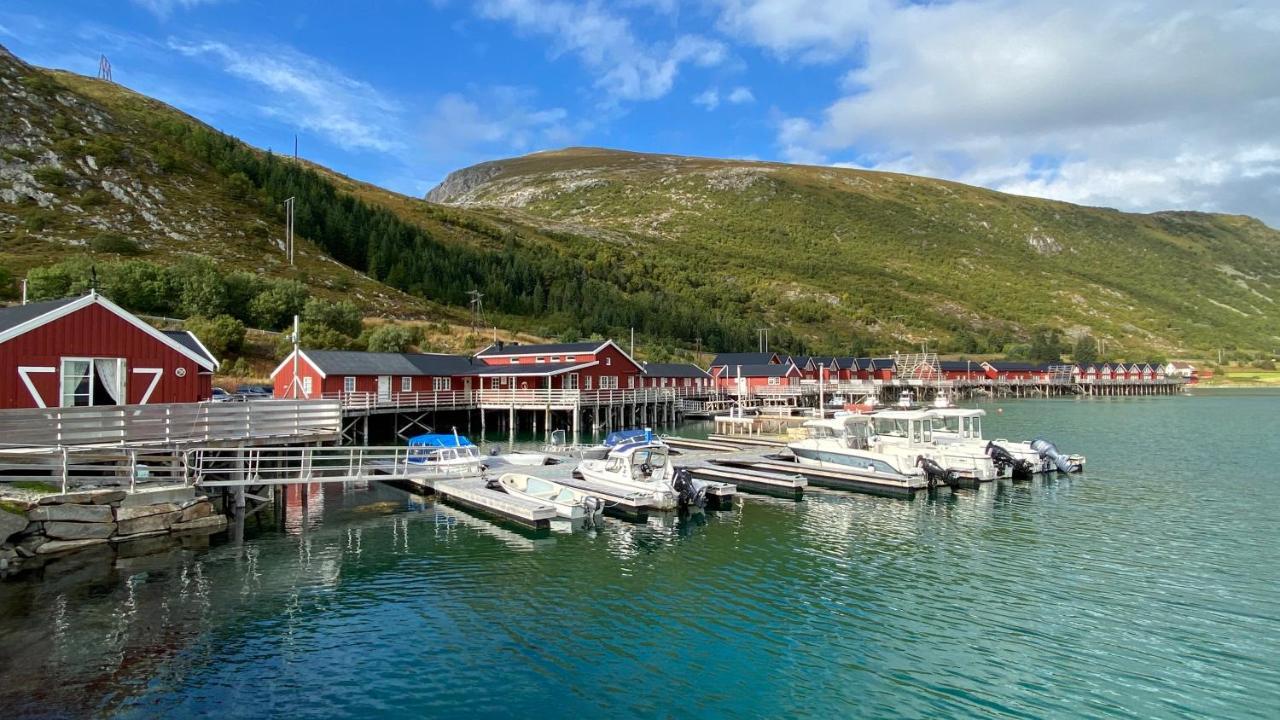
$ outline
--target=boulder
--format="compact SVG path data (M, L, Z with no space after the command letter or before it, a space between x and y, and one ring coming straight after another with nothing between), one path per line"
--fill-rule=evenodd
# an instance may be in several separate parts
M212 503L206 502L202 502L188 506L182 510L180 518L178 522L185 523L212 515L213 511Z
M122 507L138 507L166 503L180 503L195 499L195 488L187 487L170 487L157 489L145 490L129 494L120 502Z
M160 536L167 536L170 530L164 529L158 530L145 531L127 535L122 535L118 534L110 539L111 541L118 544L131 542L137 540Z
M97 538L95 539L73 540L53 540L40 545L36 552L40 555L48 555L71 551L108 543L107 538Z
M25 530L27 526L27 520L24 516L15 514L4 510L0 510L0 543L7 541L9 537Z
M108 538L116 532L116 523L45 522L45 534L51 538L63 540L104 539Z
M180 511L174 510L170 512L155 514L151 514L141 517L118 521L118 531L120 535L130 535L161 530L167 530L180 517Z
M227 517L223 515L212 515L187 522L179 523L175 523L171 528L174 533L195 531L216 532L225 529L228 523Z
M39 547L48 542L48 538L41 535L24 538L16 547L19 554L25 557L33 557L37 552Z
M178 511L180 507L178 504L165 502L151 505L121 507L115 508L115 519L121 522L129 520L133 520L159 514L170 513Z
M118 503L124 499L128 493L124 490L103 490L92 493L93 497L92 502L97 505L108 505Z
M107 505L85 504L64 504L60 505L52 505L40 506L28 512L28 518L32 521L54 521L96 523L111 522L115 519L113 515L113 509Z
M93 501L93 491L82 491L76 492L45 495L39 498L39 505L76 504L91 504Z

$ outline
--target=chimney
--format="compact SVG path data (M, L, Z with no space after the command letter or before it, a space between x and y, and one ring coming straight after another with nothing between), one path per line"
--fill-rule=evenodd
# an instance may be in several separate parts
M496 344L497 349L498 351L502 351L503 350L505 345L504 341L500 340L498 340Z

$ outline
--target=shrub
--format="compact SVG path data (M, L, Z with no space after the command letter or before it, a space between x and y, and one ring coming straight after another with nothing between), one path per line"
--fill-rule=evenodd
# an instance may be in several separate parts
M227 290L221 272L213 261L204 257L190 257L167 269L166 273L169 284L176 299L175 309L180 315L188 317L196 316L213 317L226 313L227 305Z
M65 187L68 183L68 179L66 171L59 167L52 165L43 165L36 168L32 171L32 175L37 181L43 185L57 187Z
M164 269L149 262L138 260L124 261L104 264L100 269L103 292L111 299L122 306L135 312L159 314L167 314L173 310L168 280Z
M313 298L307 301L302 313L302 320L313 326L324 327L352 338L359 336L363 328L362 315L359 309L349 301L332 302L317 298Z
M243 347L245 335L245 326L239 320L224 314L211 319L200 317L190 317L184 323L184 329L194 333L211 353L217 358L239 353Z
M257 327L274 330L285 328L291 323L294 315L301 315L309 297L309 292L305 285L294 281L284 280L274 280L266 283L265 287L255 295L249 303L248 314Z
M369 330L364 336L365 344L369 352L405 352L421 341L421 333L415 328L394 324L383 324Z
M110 200L110 196L105 192L95 188L85 190L80 196L79 201L81 206L86 207L94 207L104 205Z
M141 254L143 250L136 240L117 233L102 233L89 240L88 247L95 252L110 253L131 256Z

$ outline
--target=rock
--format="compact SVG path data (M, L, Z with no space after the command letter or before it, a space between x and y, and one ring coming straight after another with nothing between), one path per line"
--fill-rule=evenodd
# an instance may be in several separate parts
M105 539L116 533L117 523L45 522L45 533L48 537L62 540Z
M158 503L152 505L129 507L120 507L115 509L114 514L116 520L120 521L133 520L159 514L170 513L179 511L180 507L177 503Z
M43 535L44 531L44 523L40 521L30 521L27 526L20 534L22 536L39 535Z
M173 533L196 531L216 532L225 529L228 523L227 517L223 515L212 515L187 522L177 523L172 526Z
M161 530L167 530L180 517L180 511L175 511L158 514L153 514L133 519L122 520L118 522L118 531L120 535L130 535Z
M96 523L114 521L113 509L107 505L87 504L65 504L40 506L28 512L28 518L33 521L92 522Z
M23 539L16 548L20 555L27 557L33 557L37 552L38 548L49 541L45 536L34 536Z
M169 530L165 529L154 530L125 535L118 534L110 539L114 543L126 543L137 540L159 536L165 536L169 534Z
M213 511L212 503L207 502L202 502L190 506L183 509L178 523L185 523L212 515Z
M181 503L195 498L195 488L186 487L173 487L142 491L129 494L121 501L121 507L138 507L163 503Z
M47 555L61 553L104 544L108 542L106 538L97 538L95 539L73 540L54 540L43 544L35 551L40 555Z
M92 502L97 505L108 505L118 503L124 499L128 493L123 490L105 490L94 493Z
M0 510L0 543L7 541L9 537L26 529L27 525L27 520L24 516L11 513L4 510Z

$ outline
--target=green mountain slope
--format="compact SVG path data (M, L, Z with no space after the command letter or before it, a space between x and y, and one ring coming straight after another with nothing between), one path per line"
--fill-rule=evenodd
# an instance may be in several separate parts
M1270 350L1280 344L1280 233L1249 217L1180 212L1141 215L1005 194L950 182L881 172L642 154L587 148L572 148L483 164L455 172L426 199L479 210L531 224L637 248L667 273L668 281L690 286L709 304L766 318L768 325L790 327L812 347L833 349L852 336L870 336L879 347L925 342L943 349L989 351L1043 323L1071 333L1090 331L1121 352L1186 353L1224 346Z

